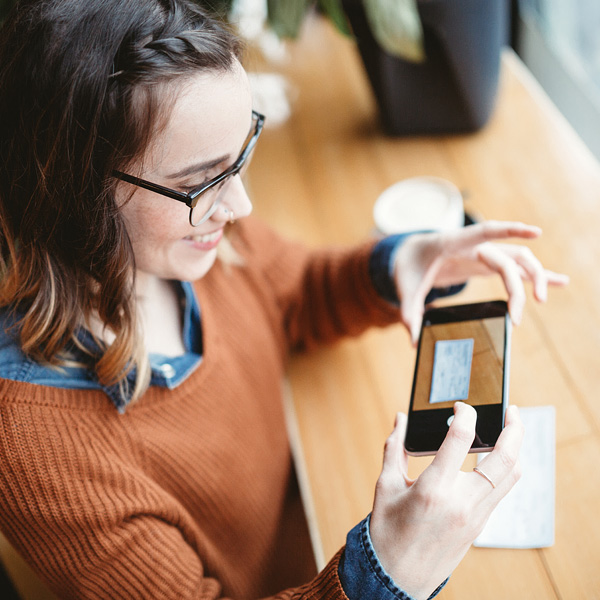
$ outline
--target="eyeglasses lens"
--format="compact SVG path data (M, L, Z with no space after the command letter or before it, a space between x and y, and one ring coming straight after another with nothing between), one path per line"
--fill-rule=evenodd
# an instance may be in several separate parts
M239 176L244 177L254 152L254 148L248 156L238 171L229 175L215 185L204 191L197 199L197 203L191 210L191 223L195 226L199 225L206 221L214 214L223 198L227 188L231 181L232 177L239 175Z

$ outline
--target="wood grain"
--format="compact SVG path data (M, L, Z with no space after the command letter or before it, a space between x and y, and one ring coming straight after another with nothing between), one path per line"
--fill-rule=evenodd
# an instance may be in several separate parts
M478 133L458 136L391 138L380 133L373 99L353 41L341 37L318 18L308 23L300 40L290 46L288 62L276 68L251 55L247 66L251 70L279 70L290 81L295 97L291 119L277 129L266 129L254 159L249 184L257 213L283 233L312 245L353 243L373 234L372 206L378 195L392 183L411 176L430 175L451 179L463 192L467 210L478 217L524 221L542 226L545 234L530 246L547 267L570 274L571 284L567 289L551 290L548 304L537 305L530 295L522 325L513 331L510 401L523 406L556 405L557 414L557 461L556 544L544 550L505 550L471 549L440 597L444 599L553 598L600 598L600 520L596 514L600 501L600 404L598 400L600 340L600 276L600 167L516 57L508 51L504 55L498 102L490 123ZM416 357L404 329L399 325L383 330L373 330L358 338L291 359L289 370L289 413L294 427L293 443L318 560L327 561L345 541L346 532L370 511L385 438L390 433L396 412L407 408ZM498 279L473 280L453 302L468 302L506 297ZM411 473L419 473L428 462L411 458Z

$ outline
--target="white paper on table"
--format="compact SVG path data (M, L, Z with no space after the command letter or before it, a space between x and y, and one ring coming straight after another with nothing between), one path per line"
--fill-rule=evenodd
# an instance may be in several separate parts
M520 455L522 470L522 477L492 513L484 529L475 542L474 546L501 548L541 548L554 545L555 503L555 410L553 406L520 408L521 418L525 426L525 434ZM478 460L483 460L484 456L480 456Z

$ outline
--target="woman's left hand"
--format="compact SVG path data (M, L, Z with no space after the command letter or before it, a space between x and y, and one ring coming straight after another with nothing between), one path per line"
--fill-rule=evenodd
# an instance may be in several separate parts
M464 282L471 276L497 274L501 275L508 294L509 311L514 324L520 323L525 301L524 279L532 282L535 298L542 303L547 299L547 285L565 286L568 282L568 277L545 269L529 248L522 245L501 244L492 242L509 238L534 239L541 235L541 228L520 223L489 221L447 232L412 235L398 250L394 263L394 274L398 296L401 301L401 311L402 321L409 330L413 344L417 342L423 314L426 296L433 287L443 287Z

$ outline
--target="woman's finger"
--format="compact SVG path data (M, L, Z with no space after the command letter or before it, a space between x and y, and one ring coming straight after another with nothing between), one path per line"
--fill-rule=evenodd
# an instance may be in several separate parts
M499 273L502 278L509 297L508 299L509 311L511 318L515 324L519 324L521 320L526 298L524 286L522 281L520 268L515 261L497 246L492 244L482 244L479 248L479 257L486 265L490 269Z
M384 456L381 474L381 478L388 482L394 482L394 486L399 484L403 487L410 484L407 473L408 469L408 458L403 443L405 435L407 418L405 414L401 413L397 413L394 429L386 441L384 449Z
M402 323L408 328L412 343L414 346L418 340L423 316L425 308L425 301L427 294L431 288L430 279L432 279L431 273L420 274L411 281L408 275L402 280L402 286L399 292L401 303L400 310Z
M447 241L450 251L454 252L462 250L466 248L487 242L511 238L532 239L539 237L543 231L538 227L524 224L519 222L485 221L485 222L467 226L447 234Z
M541 301L545 300L544 293L547 297L547 288L549 285L562 286L569 284L569 278L567 275L555 272L544 268L541 262L529 248L525 246L506 244L496 244L495 246L514 259L517 264L523 269L524 277L532 281L536 298Z
M439 234L420 234L411 237L403 246L397 255L394 268L394 275L398 288L398 293L401 303L400 309L402 321L409 331L414 345L418 339L424 308L425 299L433 283L435 276L435 269L431 268L441 251L439 240Z
M558 286L562 287L568 285L570 280L569 276L565 274L559 273L546 269L546 275L549 285Z
M528 247L522 246L507 246L502 246L503 250L508 253L523 270L526 276L533 284L534 295L537 301L544 302L547 300L547 294L548 280L547 273L542 264Z
M477 468L492 482L488 481L478 473L472 473L473 485L478 487L483 493L487 494L496 491L498 500L508 492L520 477L520 470L518 464L519 453L524 433L524 429L516 406L509 406L506 412L505 426L497 441L493 451L488 454L479 464Z
M408 330L410 335L412 345L415 346L418 341L425 307L424 304L425 296L421 297L413 296L410 302L403 303L401 307L401 320Z
M459 471L474 441L477 416L476 410L472 406L457 401L454 405L454 417L451 423L447 434L433 461L426 471L434 473L439 480L445 480L454 479Z

